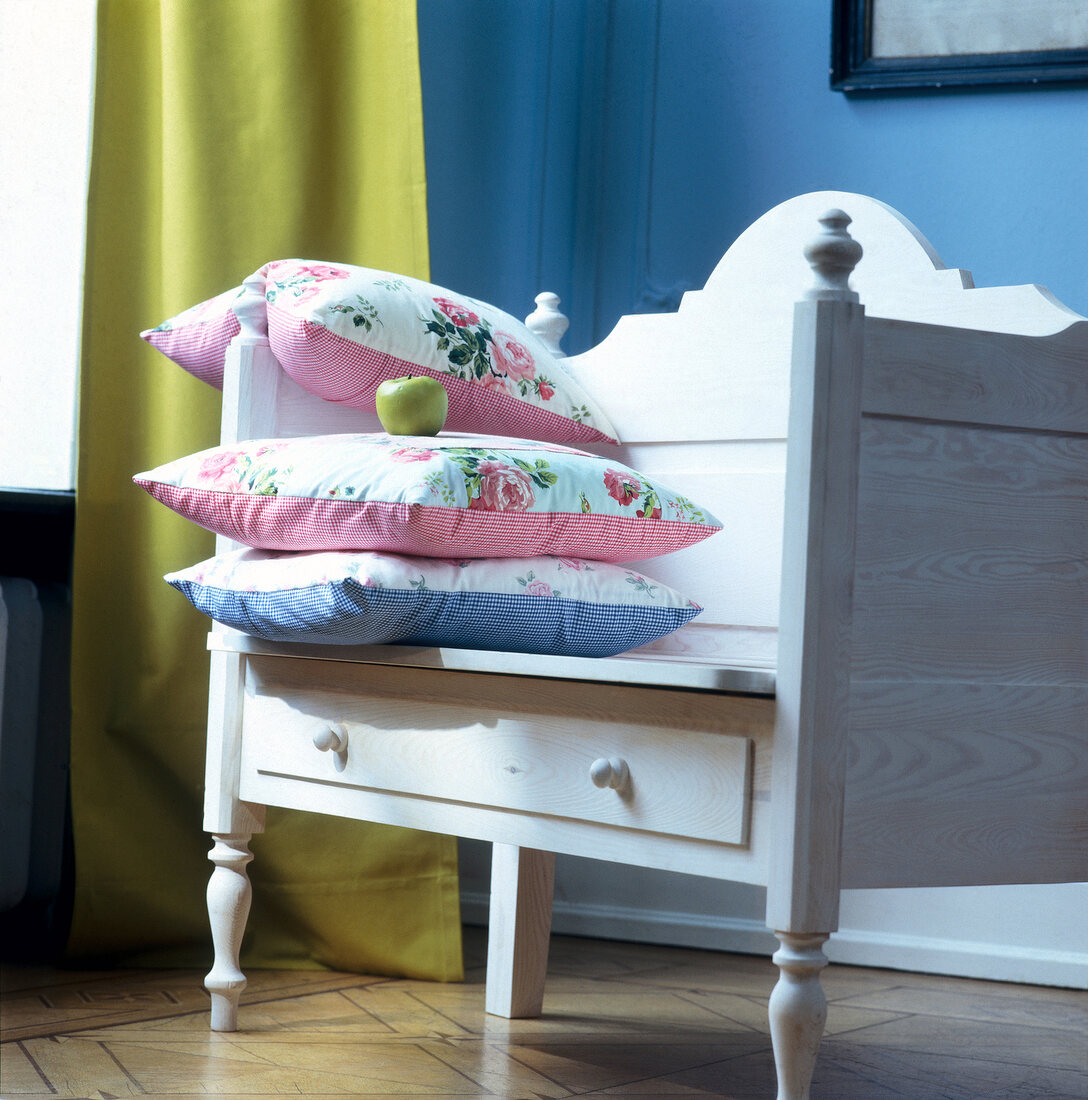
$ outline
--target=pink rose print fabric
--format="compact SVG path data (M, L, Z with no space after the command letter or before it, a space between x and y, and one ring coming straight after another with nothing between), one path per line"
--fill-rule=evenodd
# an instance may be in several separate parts
M286 266L291 273L287 275L288 280L293 277L298 280L326 280L345 279L350 277L350 269L324 264L286 264L269 264L269 272L274 272Z
M476 473L480 480L480 495L471 499L470 505L490 511L525 511L535 503L535 497L531 476L522 469L491 459L478 462Z
M398 447L389 452L390 461L403 463L420 462L426 462L436 457L436 452L430 449L418 448Z
M621 505L627 505L637 500L642 490L641 483L628 471L620 471L610 468L605 471L604 479L609 495Z
M212 485L221 480L229 480L237 464L242 456L240 452L228 451L217 451L207 457L200 465L197 475Z
M717 519L684 496L632 470L589 453L554 444L512 438L443 434L436 437L394 437L378 433L251 441L210 449L136 476L135 481L157 499L194 522L245 545L268 550L374 550L432 557L527 557L544 554L563 560L634 561L668 553L708 537L722 527Z
M524 589L527 594L545 597L550 597L554 595L551 585L546 581L537 577L533 576L531 578L527 578L524 583Z
M457 327L470 327L479 325L480 321L479 317L466 306L456 303L447 298L438 297L434 299L435 304L444 315Z
M498 373L517 379L529 380L533 378L536 372L536 362L525 346L506 333L495 333L492 343L492 356Z
M566 444L617 441L606 414L565 369L564 364L519 320L498 308L408 276L349 265L290 259L267 263L239 286L140 334L143 338L190 372L221 388L227 345L240 330L240 316L259 335L266 335L277 360L297 383L326 400L373 412L377 387L385 379L420 373L441 380L449 397L448 429L456 431L498 433Z

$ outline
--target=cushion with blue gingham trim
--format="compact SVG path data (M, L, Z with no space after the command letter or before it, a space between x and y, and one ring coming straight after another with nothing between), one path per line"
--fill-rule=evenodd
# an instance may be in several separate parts
M247 549L229 552L164 578L210 618L242 632L273 641L337 645L404 644L592 657L612 656L646 644L677 629L695 617L702 609L678 592L635 571L599 561L553 557L506 559L434 559L368 552L331 551L290 553Z

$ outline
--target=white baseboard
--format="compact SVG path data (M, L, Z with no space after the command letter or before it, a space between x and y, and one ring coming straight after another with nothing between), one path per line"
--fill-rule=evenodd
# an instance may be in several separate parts
M832 962L1035 985L1080 989L1088 989L1088 956L1083 953L930 937L872 933L844 928L834 933L824 951Z
M834 933L824 951L834 963L1088 990L1088 957L1085 953L1012 947L996 944L842 929ZM778 945L774 936L760 921L663 910L571 902L557 899L553 908L552 932L601 939L630 941L770 956ZM488 895L477 891L462 891L462 917L467 924L486 926L488 918Z

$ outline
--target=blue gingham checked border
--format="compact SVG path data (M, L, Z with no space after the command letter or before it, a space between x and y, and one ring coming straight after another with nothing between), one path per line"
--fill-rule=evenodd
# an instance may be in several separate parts
M225 590L182 580L170 581L196 608L222 624L268 640L312 644L356 645L389 643L592 657L610 656L641 646L682 626L699 612L693 607L668 608L622 603L604 603L549 597L482 592L405 591L367 587L349 579L341 583L269 592Z

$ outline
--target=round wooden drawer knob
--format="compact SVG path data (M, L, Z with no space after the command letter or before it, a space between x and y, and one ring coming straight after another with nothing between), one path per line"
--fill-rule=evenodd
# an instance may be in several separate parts
M627 762L620 757L598 758L590 765L589 774L592 781L599 788L609 788L619 791L626 787L629 781L630 774Z
M313 743L318 750L325 751L331 751L337 753L345 753L348 745L348 732L343 723L336 723L318 731L313 737Z

